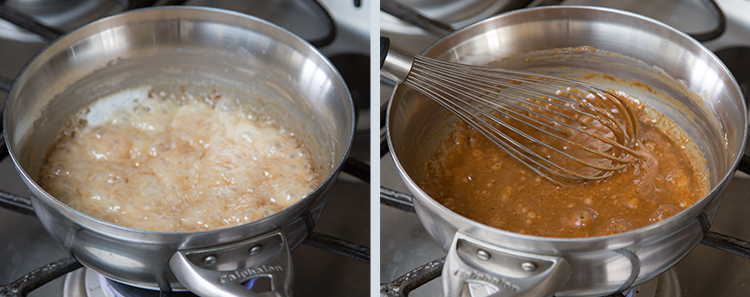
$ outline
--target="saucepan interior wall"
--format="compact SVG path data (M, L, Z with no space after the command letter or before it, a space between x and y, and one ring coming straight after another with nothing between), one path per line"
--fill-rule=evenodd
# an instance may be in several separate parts
M102 37L124 31L114 28L85 39L53 58L40 68L48 71L38 71L24 81L23 88L17 91L24 99L9 109L9 122L17 122L13 117L24 117L15 128L10 131L12 141L20 143L19 157L28 173L34 177L51 138L74 112L89 104L95 99L145 85L162 86L176 90L176 86L192 85L192 91L210 91L218 87L222 93L247 100L261 112L270 114L303 138L321 168L323 176L330 174L341 154L340 146L347 146L341 127L346 124L337 122L332 115L346 113L347 105L320 104L315 101L330 100L335 90L347 90L332 78L337 73L315 66L321 63L290 47L273 43L270 37L251 32L244 32L245 40L220 40L221 36L203 34L203 43L156 46L140 45L136 42L148 39L140 35L118 35L122 40L110 46L127 48L119 50L125 53L114 58L108 50L96 53L81 44L103 44ZM60 67L60 60L66 61L72 67ZM210 44L225 44L220 47L211 47ZM28 109L40 111L36 113L22 111ZM159 38L157 30L152 37ZM175 23L185 23L174 19Z

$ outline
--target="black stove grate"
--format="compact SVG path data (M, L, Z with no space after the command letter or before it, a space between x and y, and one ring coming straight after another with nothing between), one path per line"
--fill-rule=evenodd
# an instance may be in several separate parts
M59 277L82 267L82 265L73 258L64 258L41 267L27 274L7 285L0 286L0 297L24 297L30 292Z

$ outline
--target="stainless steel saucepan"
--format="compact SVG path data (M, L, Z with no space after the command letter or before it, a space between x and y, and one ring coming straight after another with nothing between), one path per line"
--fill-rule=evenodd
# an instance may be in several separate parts
M303 241L316 224L326 201L325 193L336 179L349 150L354 131L354 111L350 96L343 80L329 61L312 46L287 31L267 22L246 15L215 9L181 7L138 10L105 18L65 34L44 48L26 65L11 86L4 114L4 137L14 164L27 186L35 213L57 243L84 265L112 279L135 286L190 291L203 296L286 296L290 294L292 271L290 252ZM183 86L195 92L215 89L253 105L294 131L311 151L321 176L325 178L321 185L304 199L282 211L258 221L220 230L186 233L168 233L137 230L100 221L66 206L39 187L35 181L45 152L54 136L72 114L98 98L144 85L177 92Z
M460 216L429 197L415 182L423 178L424 162L457 119L447 120L449 112L414 90L400 85L389 107L387 118L388 140L401 177L415 197L414 204L417 214L428 232L447 254L442 276L445 296L459 296L467 283L483 284L498 296L600 296L622 291L656 277L680 261L700 240L711 225L721 201L721 193L732 177L745 145L747 125L745 104L737 84L721 61L698 42L665 24L631 13L609 9L585 7L544 7L507 13L474 24L442 38L421 54L429 57L477 65L495 64L501 67L586 78L585 73L607 74L641 84L601 81L595 82L631 93L674 120L693 140L706 159L711 193L679 214L652 225L616 235L586 238L551 238L523 235L489 227ZM554 49L588 46L601 51L548 51ZM640 85L652 86L654 92Z

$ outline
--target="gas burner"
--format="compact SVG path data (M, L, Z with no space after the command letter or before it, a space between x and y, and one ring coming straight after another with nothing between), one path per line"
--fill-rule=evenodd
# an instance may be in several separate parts
M157 291L134 287L111 280L92 270L87 268L81 268L66 275L63 291L63 297L149 297L153 296L158 297L161 293ZM171 296L178 297L194 297L195 295L189 292L173 292Z

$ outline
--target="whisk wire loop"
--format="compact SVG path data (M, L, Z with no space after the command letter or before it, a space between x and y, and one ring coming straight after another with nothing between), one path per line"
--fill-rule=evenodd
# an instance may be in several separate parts
M540 176L555 183L560 183L537 168L544 168L546 167L515 148L517 147L522 149L526 148L512 138L503 133L492 134L487 130L486 126L478 123L475 118L468 116L461 107L451 103L440 94L435 92L434 89L426 88L415 84L414 88L424 94L430 97L442 106L447 109L468 124L474 128L496 145L512 157L526 166L531 170ZM530 152L533 156L537 153ZM537 166L532 166L529 162L535 165ZM536 157L541 158L538 154ZM562 169L564 173L566 171Z
M623 141L626 145L634 141L637 131L627 131L625 127L632 127L634 123L630 121L635 116L631 114L625 118L627 123L619 124L613 115L607 110L589 103L586 98L574 92L565 92L570 96L578 98L574 99L556 94L561 89L566 89L572 86L579 90L586 91L603 106L607 105L601 95L610 93L590 84L558 77L547 76L536 74L532 76L527 73L504 69L466 65L432 59L417 55L414 59L425 67L415 67L412 72L423 71L435 76L462 78L465 84L457 84L465 87L469 85L485 88L486 91L490 91L511 101L518 102L533 100L565 109L582 115L591 117L609 128L617 138L611 145L618 146L619 141ZM543 108L546 112L572 120L569 116L548 108ZM617 99L610 102L617 105L615 109L630 111ZM623 145L620 149L626 150L629 154L638 155L638 153ZM478 80L489 84L476 84ZM564 103L559 103L545 98L554 99ZM589 132L576 129L584 134ZM559 120L558 124L566 124ZM594 138L598 135L589 134ZM539 91L545 88L549 91ZM617 97L610 94L609 97ZM439 73L434 71L440 69ZM428 66L435 66L429 69Z
M577 180L597 180L610 177L614 172L622 169L629 163L637 162L642 156L633 147L637 138L637 122L633 111L616 95L592 85L564 78L525 73L504 69L473 66L437 60L416 55L412 67L404 83L432 99L457 116L512 157L543 178L559 184L558 178ZM569 168L548 155L543 156L520 141L521 139L551 151L589 169ZM537 138L524 131L521 127L526 127L550 137L564 146L559 148ZM596 161L566 152L571 146L596 156L607 162ZM568 139L574 133L585 135L600 142L594 148L590 141L586 144ZM606 128L609 134L589 131L587 126L594 121ZM503 131L508 130L514 137Z
M465 94L458 90L449 87L441 88L424 88L426 84L421 81L419 74L413 76L413 87L430 97L464 121L518 161L526 165L539 175L545 178L556 182L547 175L538 170L537 167L550 170L550 166L557 170L551 171L570 179L576 178L592 180L610 177L613 170L624 169L624 165L609 167L600 166L572 156L525 133L514 126L498 120L489 113L465 102L449 100L455 93ZM565 168L543 157L493 126L478 120L480 116L476 113L496 122L511 131L535 143L546 147L562 155L580 162L589 167L603 171L607 173L585 176ZM546 133L563 141L567 140L540 128L541 132ZM584 147L587 151L597 154L601 154L600 152L590 148ZM610 157L606 155L601 156ZM527 163L531 163L536 166Z
M477 95L476 90L453 88L454 85L449 84L442 87L447 90L446 94L451 93L457 98L475 98L479 104L501 115L516 121L523 123L536 130L562 141L567 142L567 139L542 128L543 127L548 128L553 131L562 133L562 131L546 123L502 105L498 103L487 100L481 97L472 97ZM471 105L467 101L460 99L453 101L445 99L445 95L435 100L457 106L460 102L471 110L461 108L461 111L479 117L479 113L486 119L502 126L530 140L536 144L541 145L553 150L557 153L584 163L584 165L601 170L608 170L608 168L604 167L576 158L525 133L516 127L506 122L499 119L483 109L477 106ZM601 151L576 143L571 144L576 145L590 153L622 163L628 163L634 160L618 158L601 152ZM412 76L414 85L427 85L426 81L421 74L416 73ZM519 108L554 122L555 120L543 114L537 113L525 108ZM491 132L497 133L501 133L489 124ZM579 129L562 122L563 125L572 129ZM530 121L540 126L529 124L526 120ZM443 78L437 78L438 81L443 81ZM618 170L623 167L617 167ZM546 159L544 161L550 163Z

